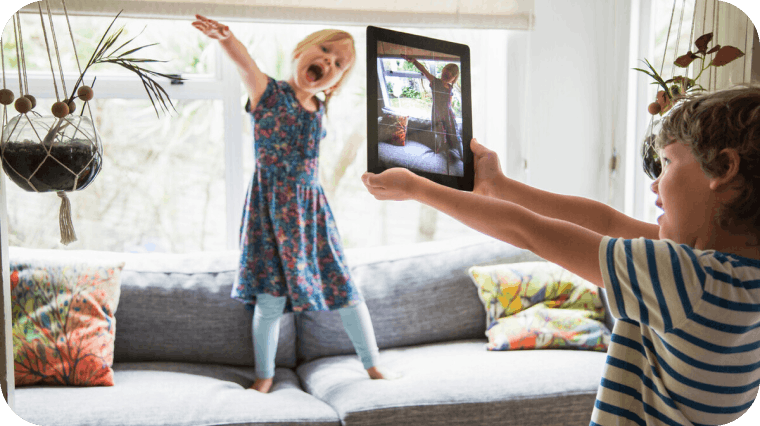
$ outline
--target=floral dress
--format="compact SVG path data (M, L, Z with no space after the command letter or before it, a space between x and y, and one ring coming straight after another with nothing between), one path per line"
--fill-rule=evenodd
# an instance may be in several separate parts
M245 303L247 308L252 309L257 294L266 293L276 297L287 296L286 312L333 310L357 304L364 300L354 284L344 257L341 241L334 219L318 177L319 142L325 135L322 125L324 104L315 112L308 112L297 100L293 89L286 81L276 81L270 77L266 88L258 104L251 112L254 138L255 171L247 193L240 234L241 255L239 272L231 296Z
M454 150L461 158L461 144L459 140L455 114L451 106L451 99L453 86L447 87L445 83L439 78L435 78L431 84L433 101L431 114L432 130L435 135L435 152L438 153L445 150Z

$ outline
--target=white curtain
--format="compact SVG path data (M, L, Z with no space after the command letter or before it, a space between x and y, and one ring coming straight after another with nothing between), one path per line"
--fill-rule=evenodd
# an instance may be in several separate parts
M510 37L508 80L508 154L507 173L512 177L549 191L593 198L622 209L624 184L624 163L626 123L627 87L630 70L629 57L630 20L632 9L630 0L575 0L571 2L551 0L536 0L534 30ZM613 151L617 154L616 173L609 172Z
M744 57L720 68L711 68L700 78L699 83L709 90L727 88L739 83L750 81L752 74L752 68L754 36L754 29L751 17L738 7L727 2L715 0L695 0L695 24L694 29L695 37L713 31L715 43L734 46L746 53ZM739 7L742 2L736 2Z

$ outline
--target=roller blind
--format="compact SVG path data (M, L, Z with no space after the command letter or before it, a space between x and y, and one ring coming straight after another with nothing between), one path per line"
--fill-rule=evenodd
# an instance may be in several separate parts
M114 15L123 9L123 16L153 18L172 18L191 19L196 12L220 19L271 22L307 22L340 25L361 25L458 28L506 29L531 29L534 21L534 0L308 0L66 0L66 7L69 14L83 15ZM59 12L63 10L60 0L49 0L51 9ZM24 7L24 11L37 11L37 2Z

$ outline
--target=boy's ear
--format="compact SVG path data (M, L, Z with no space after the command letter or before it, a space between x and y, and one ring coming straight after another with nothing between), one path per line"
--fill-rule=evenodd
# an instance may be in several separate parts
M725 162L725 171L721 176L717 176L710 179L710 189L715 190L719 190L726 189L734 183L739 171L739 167L741 158L736 150L732 148L725 148L718 154Z

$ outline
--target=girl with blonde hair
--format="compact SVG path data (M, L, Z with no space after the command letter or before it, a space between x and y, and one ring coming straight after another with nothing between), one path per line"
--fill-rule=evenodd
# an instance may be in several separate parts
M252 119L256 167L247 193L240 234L241 254L239 273L231 295L254 311L252 327L257 378L251 388L266 393L272 388L280 318L284 312L326 311L337 310L364 367L372 379L389 378L378 369L379 354L368 310L361 294L351 277L336 224L318 177L319 142L326 135L321 123L328 104L353 67L356 57L353 36L343 31L330 29L314 32L301 41L293 51L293 73L287 81L277 81L262 72L242 44L225 25L197 14L192 26L218 42L237 67L249 96L247 109ZM324 102L316 96L320 93L324 95Z

